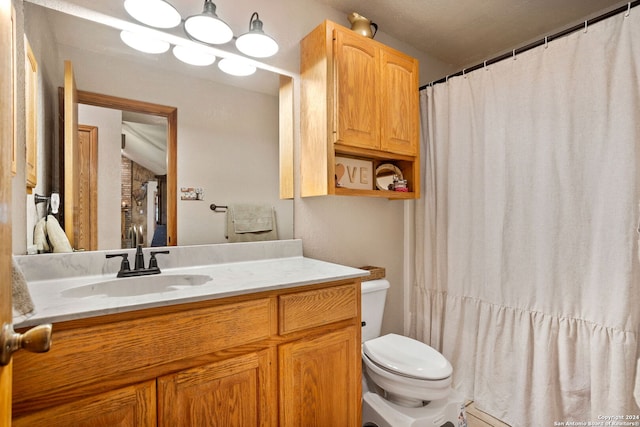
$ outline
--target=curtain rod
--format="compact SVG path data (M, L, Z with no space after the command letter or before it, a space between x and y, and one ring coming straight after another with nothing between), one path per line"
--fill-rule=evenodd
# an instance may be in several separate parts
M440 79L424 85L418 89L422 90L432 85L446 82L448 78L462 75L465 73L473 71L512 57L524 52L545 44L551 41L565 36L569 34L583 29L589 26L618 14L628 11L632 8L640 5L640 0L635 0L625 5L586 21L585 22L559 32L519 48L513 50L512 52L503 54L481 63L446 76Z

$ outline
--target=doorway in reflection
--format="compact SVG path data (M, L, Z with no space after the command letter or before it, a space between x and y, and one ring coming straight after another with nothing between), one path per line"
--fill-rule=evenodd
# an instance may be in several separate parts
M166 196L166 175L158 175L123 154L121 168L121 248L135 248L138 244L145 247L154 246L166 246L166 210L162 201Z
M168 131L166 118L147 114L93 105L79 104L78 117L80 124L97 127L99 153L97 167L101 191L98 195L98 215L97 238L100 247L110 247L131 248L141 245L145 247L167 245L168 212L167 207L168 182L167 169L167 139Z

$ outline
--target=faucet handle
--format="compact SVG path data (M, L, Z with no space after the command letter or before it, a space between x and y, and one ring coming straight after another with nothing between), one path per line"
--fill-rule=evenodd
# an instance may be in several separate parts
M153 269L158 268L157 261L156 257L154 256L157 254L168 254L171 252L168 250L165 250L161 251L151 251L150 256L149 265L148 269Z
M118 273L118 277L122 277L123 273L127 271L130 271L130 264L128 260L128 254L126 253L118 253L116 254L106 254L106 258L122 257L122 261L121 263L120 270Z

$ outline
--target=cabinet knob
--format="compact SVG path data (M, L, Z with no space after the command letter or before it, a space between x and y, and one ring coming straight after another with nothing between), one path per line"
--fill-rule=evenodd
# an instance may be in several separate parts
M52 332L52 324L45 324L36 326L22 334L14 332L12 324L5 323L0 333L0 365L5 366L10 362L12 354L20 349L24 349L30 352L41 353L46 352L50 349Z

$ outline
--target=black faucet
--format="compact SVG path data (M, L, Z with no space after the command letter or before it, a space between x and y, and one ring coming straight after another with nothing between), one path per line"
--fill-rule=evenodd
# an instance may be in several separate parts
M137 247L135 255L135 261L134 270L140 270L144 269L144 256L142 250L142 245L138 244Z
M144 267L144 256L142 250L142 245L138 245L136 251L134 269L130 270L130 264L128 260L128 253L108 254L107 253L106 258L111 258L119 256L123 258L121 264L120 269L117 274L117 277L130 277L157 274L162 273L157 265L156 254L170 254L169 250L155 251L151 252L148 269Z

